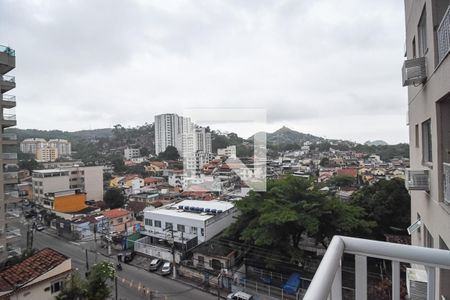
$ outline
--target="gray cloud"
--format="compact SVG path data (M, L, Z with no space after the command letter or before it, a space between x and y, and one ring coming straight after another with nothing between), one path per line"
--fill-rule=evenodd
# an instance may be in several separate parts
M407 126L380 127L377 134L376 124L386 115L402 124L406 108L406 92L400 85L400 69L403 51L403 7L399 1L385 0L306 1L302 0L202 1L142 1L97 0L93 1L35 0L22 1L4 0L0 2L0 44L9 44L17 51L17 77L18 115L19 127L70 130L110 126L116 123L134 125L152 121L155 114L165 112L179 112L188 107L253 107L266 108L268 112L267 130L283 124L316 134L338 138L352 134L351 139L362 141L379 138L401 141L407 140ZM371 125L360 126L358 131L351 131L355 119ZM338 132L333 124L336 117L345 132ZM262 130L266 128L242 128L243 133Z

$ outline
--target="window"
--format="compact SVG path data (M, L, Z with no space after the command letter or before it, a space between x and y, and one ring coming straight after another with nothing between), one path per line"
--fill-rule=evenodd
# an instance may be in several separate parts
M58 282L53 282L51 285L51 292L52 294L55 293L59 292L62 288L63 286L63 282L61 281L56 281Z
M190 229L190 233L193 234L197 235L198 233L198 228L196 227L191 226Z
M432 146L431 125L431 119L428 120L422 123L422 158L423 162L432 162Z
M155 220L154 223L154 227L162 228L161 227L161 221Z
M413 58L416 58L416 41L415 36L412 41L412 50Z
M419 126L417 123L415 126L415 146L416 148L420 147L419 132Z
M201 228L201 236L204 236L204 228Z
M177 227L177 231L184 232L185 232L185 226L183 225L178 224Z
M425 6L423 10L418 25L418 36L419 56L422 57L425 55L428 48L427 45L427 41L426 22L427 22L426 17L426 8Z
M118 218L117 221L117 223L123 223L123 218Z
M431 234L428 230L426 226L424 226L424 246L429 248L433 248L434 246L434 240Z
M173 224L169 222L165 222L165 229L172 229L173 228Z
M203 266L204 264L204 256L198 256L198 265Z

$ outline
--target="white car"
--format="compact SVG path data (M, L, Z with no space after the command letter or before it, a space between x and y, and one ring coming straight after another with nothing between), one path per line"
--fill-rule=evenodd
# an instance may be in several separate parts
M172 263L168 262L165 262L161 270L162 275L167 275L171 274L172 270Z
M252 300L254 299L252 295L246 293L241 291L237 291L239 292L232 293L227 296L227 299L232 300Z

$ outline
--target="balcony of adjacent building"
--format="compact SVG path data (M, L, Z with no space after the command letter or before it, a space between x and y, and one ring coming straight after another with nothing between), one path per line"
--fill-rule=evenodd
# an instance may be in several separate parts
M4 195L4 202L7 204L14 203L18 203L22 200L19 195L19 191L17 190L5 190Z
M12 113L6 112L8 111L3 111L2 120L1 118L2 124L2 129L15 126L17 125L16 115Z
M19 207L17 203L6 203L5 206L5 219L7 223L14 221L20 220L20 219L22 215L22 211L21 207Z
M303 298L304 300L347 299L368 299L368 267L376 262L383 264L391 275L385 277L390 281L390 285L385 286L383 293L389 296L385 299L401 300L401 286L406 286L409 299L421 299L426 300L448 299L448 283L445 279L450 269L450 251L370 240L355 238L335 236L332 240ZM349 281L354 282L351 293L347 293L349 289L342 284ZM440 291L436 288L440 281ZM349 258L354 259L351 264ZM351 278L346 278L351 274Z
M15 78L14 76L6 75L1 75L0 73L0 90L2 94L3 94L7 92L16 87Z
M16 105L16 96L14 95L7 94L3 94L2 97L1 102L2 108L10 109L15 107ZM5 77L5 75L2 76Z
M10 47L6 46L0 45L0 74L5 74L15 68L16 61L15 58L15 50Z
M8 225L4 230L4 236L7 243L13 243L21 239L21 237L22 237L20 228L14 227L15 226L10 226Z
M17 134L13 133L6 132L1 134L2 142L3 145L16 145L17 143Z
M18 158L17 153L11 152L5 152L1 154L1 156L3 160L3 164L17 164L18 160Z
M18 182L18 172L16 171L11 171L5 172L4 170L3 175L3 183L6 184L17 184Z

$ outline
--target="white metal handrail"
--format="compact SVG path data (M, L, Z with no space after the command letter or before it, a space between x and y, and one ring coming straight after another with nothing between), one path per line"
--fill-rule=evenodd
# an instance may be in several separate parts
M400 262L423 265L427 268L428 280L427 300L435 299L435 292L436 268L450 269L450 251L391 243L371 240L339 236L334 236L319 266L303 299L308 300L342 299L342 257L344 253L355 254L355 299L367 299L367 257L392 260L392 300L400 300Z

